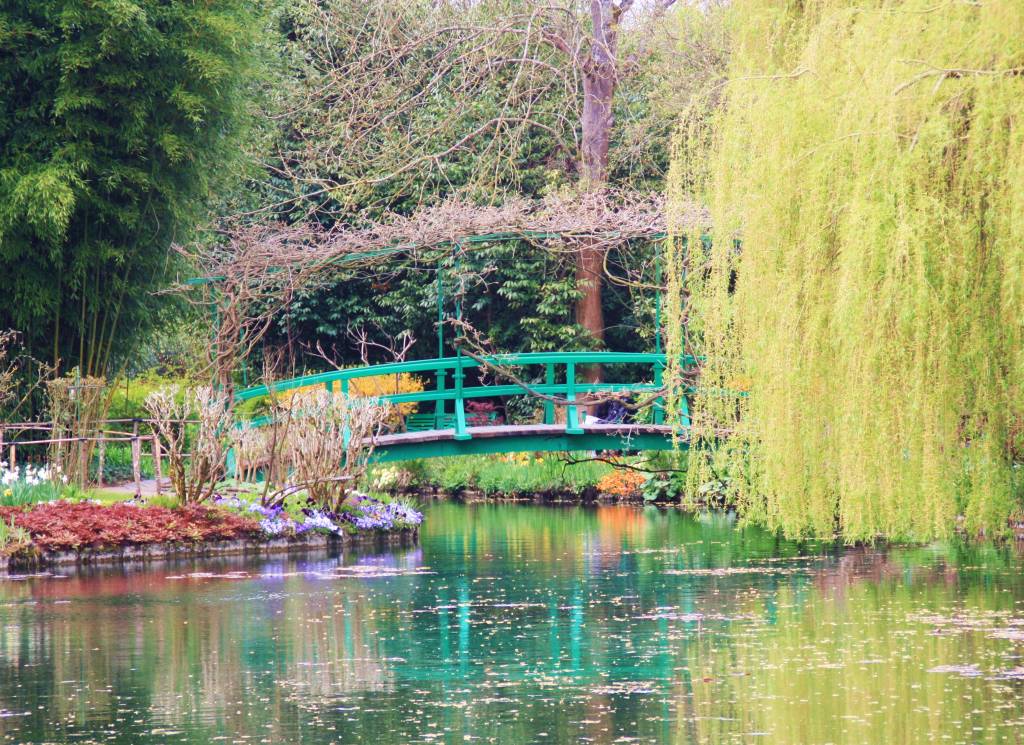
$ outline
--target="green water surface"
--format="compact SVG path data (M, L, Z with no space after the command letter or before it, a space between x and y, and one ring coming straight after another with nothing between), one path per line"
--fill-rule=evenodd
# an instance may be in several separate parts
M265 560L190 563L0 580L0 742L49 743L714 743L963 743L1024 742L1024 562L1013 547L939 546L908 549L851 549L781 541L758 530L737 530L726 516L695 518L672 512L620 506L577 508L442 503L429 506L419 547L391 552Z

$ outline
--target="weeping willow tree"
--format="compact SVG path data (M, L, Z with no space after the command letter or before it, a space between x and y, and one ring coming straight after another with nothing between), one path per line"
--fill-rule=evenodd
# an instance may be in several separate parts
M748 517L793 536L841 534L846 540L926 539L950 533L961 516L968 531L1002 532L1022 501L1017 474L1024 456L1024 5L1020 0L806 0L802 1L735 0L733 14L731 71L722 111L706 149L707 129L682 125L670 185L670 202L703 190L715 219L712 243L689 240L685 282L677 275L669 286L688 297L689 336L707 358L695 404L698 439L707 444L693 477L726 481L728 498ZM672 244L669 266L678 266L683 235ZM685 341L676 327L672 344L677 351Z

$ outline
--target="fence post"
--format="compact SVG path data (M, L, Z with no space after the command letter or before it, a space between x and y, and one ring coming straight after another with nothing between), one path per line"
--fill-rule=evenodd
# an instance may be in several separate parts
M133 434L131 443L131 447L133 474L135 486L135 498L141 498L141 446L138 434L138 420L133 421Z
M102 488L104 484L103 477L104 479L103 473L105 465L105 438L99 439L98 452L97 487Z
M583 430L579 422L579 418L578 407L574 404L576 397L575 362L570 360L566 365L567 400L571 403L567 406L566 434L583 434Z
M9 448L9 469L14 470L16 466L16 446L12 443Z
M154 467L155 490L158 496L162 493L161 482L162 477L161 452L161 447L158 434L154 432L152 439L152 451Z

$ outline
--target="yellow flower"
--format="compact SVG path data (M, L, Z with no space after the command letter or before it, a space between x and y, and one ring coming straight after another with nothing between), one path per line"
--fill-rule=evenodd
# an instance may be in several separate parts
M13 494L13 490L9 488L5 490L4 495L8 497L12 496Z

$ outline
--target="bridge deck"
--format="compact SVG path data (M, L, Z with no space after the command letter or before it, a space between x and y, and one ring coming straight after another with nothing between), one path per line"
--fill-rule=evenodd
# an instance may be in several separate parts
M560 437L566 434L565 425L559 424L528 424L526 425L500 425L468 427L467 432L473 438L498 438L543 436ZM592 424L582 426L583 434L596 434L607 436L629 437L641 434L655 434L670 438L673 428L667 425L637 424ZM455 439L455 428L427 430L384 435L376 438L376 447L387 447Z
M437 456L525 451L620 450L660 450L672 448L672 427L666 425L642 424L591 424L582 426L582 433L568 434L564 424L528 424L524 425L497 425L466 428L469 438L457 439L455 428L409 432L379 436L375 441L376 450L374 459L378 462ZM679 437L685 442L687 438L684 431Z

